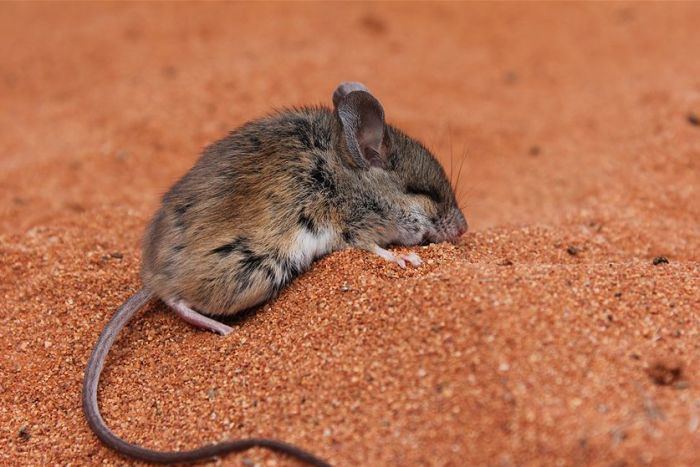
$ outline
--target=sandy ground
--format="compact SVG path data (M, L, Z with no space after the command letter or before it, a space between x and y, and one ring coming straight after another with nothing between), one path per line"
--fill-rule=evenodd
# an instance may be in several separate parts
M158 448L185 448L220 439L253 435L272 436L301 445L339 465L699 464L700 456L700 129L690 114L700 114L700 4L494 5L311 5L4 4L0 6L0 329L0 464L124 464L123 460L99 444L85 424L80 407L81 374L98 333L118 305L138 288L139 237L162 192L193 163L202 147L238 125L275 107L327 102L337 81L363 80L384 103L389 120L430 145L453 174L463 161L460 189L472 229L459 244L415 248L427 262L423 268L402 271L362 252L346 251L322 259L273 302L238 322L228 339L192 329L154 303L132 323L114 347L102 381L100 400L107 420L124 438ZM290 465L290 460L259 449L224 458L222 464Z

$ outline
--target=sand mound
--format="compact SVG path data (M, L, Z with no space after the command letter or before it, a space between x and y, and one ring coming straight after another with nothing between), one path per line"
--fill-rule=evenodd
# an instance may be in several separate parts
M117 342L102 380L100 399L108 423L125 438L156 448L186 448L229 437L273 436L305 447L339 465L655 463L700 463L700 130L690 114L700 112L700 64L692 54L700 8L690 5L503 6L499 5L373 6L2 5L0 19L0 95L4 111L0 116L0 287L4 301L0 318L0 461L4 464L121 463L121 459L99 444L83 420L80 404L82 372L93 343L116 307L138 288L139 239L161 192L191 165L201 147L235 126L276 106L325 101L336 82L350 78L367 82L384 103L390 120L429 143L455 177L466 149L460 184L472 230L458 243L415 248L426 262L422 268L401 270L363 252L346 251L324 258L268 305L235 321L236 332L226 339L189 328L155 302L139 315ZM259 449L223 460L286 464L290 461Z

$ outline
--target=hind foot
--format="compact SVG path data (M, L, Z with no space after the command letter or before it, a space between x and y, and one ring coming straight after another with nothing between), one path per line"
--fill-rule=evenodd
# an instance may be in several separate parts
M231 327L201 314L190 308L181 300L167 300L166 303L186 322L198 328L208 330L225 336L229 334L234 330Z

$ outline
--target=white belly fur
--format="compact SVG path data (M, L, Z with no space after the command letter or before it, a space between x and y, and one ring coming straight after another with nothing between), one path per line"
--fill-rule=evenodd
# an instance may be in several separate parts
M292 249L291 259L297 266L301 270L306 269L311 263L314 260L329 253L332 249L335 235L331 228L326 228L320 229L318 233L313 233L303 227L297 232Z

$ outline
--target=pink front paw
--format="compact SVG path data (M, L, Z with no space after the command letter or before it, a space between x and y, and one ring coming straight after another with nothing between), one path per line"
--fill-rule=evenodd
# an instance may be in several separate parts
M422 265L422 261L418 255L414 253L409 253L411 254L397 256L387 250L375 245L372 249L373 252L388 261L396 263L400 268L405 268L407 262L416 267Z
M402 259L411 264L415 267L422 266L423 262L420 257L416 254L415 253L411 253L407 255L402 255L401 258Z

